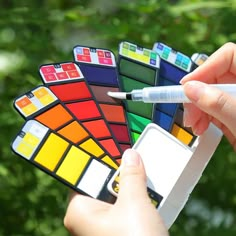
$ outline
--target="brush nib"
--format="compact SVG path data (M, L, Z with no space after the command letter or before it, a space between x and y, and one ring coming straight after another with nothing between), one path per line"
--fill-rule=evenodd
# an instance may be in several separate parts
M122 100L126 100L127 98L127 93L125 92L113 92L109 91L108 93L107 91L107 95L113 98Z

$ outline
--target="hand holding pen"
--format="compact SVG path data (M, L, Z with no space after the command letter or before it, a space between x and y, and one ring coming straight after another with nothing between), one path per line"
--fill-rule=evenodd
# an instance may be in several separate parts
M185 103L184 121L185 125L191 127L196 134L200 135L206 130L210 122L212 122L223 131L224 134L232 145L235 151L236 149L236 98L228 93L207 85L213 83L217 84L230 83L228 84L236 83L236 44L231 43L227 43L208 58L208 60L194 71L183 78L181 82L184 86L184 91L186 95L193 103Z

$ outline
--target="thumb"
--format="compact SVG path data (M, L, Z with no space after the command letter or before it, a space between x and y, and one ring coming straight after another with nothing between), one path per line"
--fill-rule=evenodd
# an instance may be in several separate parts
M150 201L147 193L146 176L144 166L142 160L140 156L135 150L131 149L127 149L124 153L122 158L122 162L120 170L120 178L119 187L118 202L122 203L123 204L127 204L134 203L134 201L146 201L147 199Z
M197 81L189 81L184 84L184 90L187 97L200 109L211 116L215 118L222 123L236 136L236 128L235 124L236 116L236 112L234 112L236 105L236 99L220 90L214 87L208 85L204 83Z

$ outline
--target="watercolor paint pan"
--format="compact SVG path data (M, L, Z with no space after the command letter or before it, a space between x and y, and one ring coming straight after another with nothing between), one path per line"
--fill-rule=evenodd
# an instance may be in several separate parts
M40 66L39 71L41 77L45 85L49 87L52 91L58 98L73 114L100 143L104 148L108 154L117 159L121 159L121 151L118 144L112 135L112 132L88 84L85 79L83 74L77 64L73 62L61 62L63 63L58 63L42 65Z
M11 147L14 152L25 160L29 162L51 176L80 193L109 202L114 202L115 198L108 194L107 187L106 189L108 179L110 179L114 169L107 165L105 163L89 154L79 147L72 144L61 136L42 124L35 120L27 120L17 136L14 140Z
M149 49L144 48L129 42L121 42L119 45L119 58L118 62L119 78L119 82L121 87L121 91L128 92L132 91L134 89L141 89L147 87L156 86L158 79L160 60L159 55L155 52ZM126 112L130 129L130 133L132 138L134 144L144 129L152 120L154 110L154 106L155 105L141 102L125 101L126 108Z
M123 152L124 151L131 146L131 140L128 130L129 132L124 106L121 101L113 99L107 95L107 91L111 91L115 92L119 91L118 73L117 68L116 62L114 54L110 50L106 49L90 47L78 45L73 48L74 60L79 64L80 68L91 88L95 97L98 102L101 109L113 133L114 138L117 140Z
M118 164L105 150L101 145L90 133L82 123L76 119L66 106L64 106L52 92L50 89L44 86L39 86L22 95L15 99L14 104L15 109L26 119L34 119L51 129L58 134L64 137L67 141L80 148L91 155L95 156L97 158L102 160L114 168L117 168Z
M155 51L159 54L161 59L160 62L159 80L157 86L179 85L180 80L186 75L193 70L193 63L191 59L187 56L181 53L162 43L155 43L153 49ZM166 130L179 139L179 140L188 145L191 146L196 138L196 137L189 128L185 128L183 122L183 104L170 104L166 103L164 104L156 104L153 118L153 122L159 125Z

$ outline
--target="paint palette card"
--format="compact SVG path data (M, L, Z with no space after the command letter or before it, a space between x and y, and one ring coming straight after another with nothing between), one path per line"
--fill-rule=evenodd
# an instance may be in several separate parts
M177 51L162 43L155 43L153 49L155 51L159 54L161 58L160 65L159 78L157 86L179 85L180 80L191 71L193 67L193 63L191 59L187 56ZM169 132L176 137L182 142L190 146L192 145L196 138L193 134L191 129L184 127L183 122L183 108L182 104L166 103L160 103L155 105L155 110L153 120L153 122L157 124Z
M191 56L191 60L193 61L194 66L193 70L194 69L201 65L208 59L208 55L207 55L203 53L195 53Z
M28 120L24 125L15 139L12 144L12 149L15 153L51 176L55 178L76 191L83 194L106 201L111 201L112 197L108 193L106 186L108 180L114 172L114 169L107 165L98 158L96 158L79 147L71 143L58 133L53 132L52 130L35 120Z
M112 135L112 132L89 86L85 79L83 74L77 64L73 62L64 62L62 63L58 63L43 65L41 65L39 71L43 81L45 85L47 85L58 98L83 125L99 142L102 145L109 155L116 159L121 159L121 151L118 144L114 139Z
M179 68L184 71L189 72L191 71L192 66L191 59L187 56L182 53L177 51L170 47L162 43L158 42L154 44L153 49L155 51L159 54L162 59ZM178 72L179 76L176 76L176 82L178 83L180 79L179 77L181 77L181 72Z
M141 89L147 87L156 86L158 80L158 76L160 67L160 58L158 54L154 51L139 46L129 42L121 42L119 46L119 59L118 63L119 67L119 80L121 88L121 91L128 92L132 91L134 89ZM126 101L126 112L130 129L130 133L134 144L146 126L148 124L152 122L153 115L154 109L154 105L149 103Z
M75 61L79 64L80 68L91 88L95 97L98 102L101 109L112 131L114 137L118 142L122 152L127 149L131 147L131 139L129 135L128 128L127 120L122 102L111 98L107 94L108 91L112 91L115 92L119 91L118 74L115 57L113 53L109 50L105 49L89 47L78 45L74 47L73 52Z
M60 135L69 142L70 142L84 150L86 152L102 160L114 168L117 168L118 165L111 155L107 154L107 153L101 145L86 128L80 121L76 119L66 106L64 106L52 92L50 89L44 86L39 86L24 94L15 99L14 104L17 111L26 119L34 119L52 130L59 135Z
M147 183L148 189L152 190L153 196L157 199L151 197L153 203L158 203L157 208L165 224L168 228L171 226L186 203L190 194L200 178L204 170L220 141L222 136L221 132L218 128L211 124L206 132L200 137L198 139L191 148L183 143L164 129L154 123L150 123L145 129L133 147L133 149L137 150L141 156L144 164L147 176ZM119 188L119 168L108 184L109 191L116 196Z

